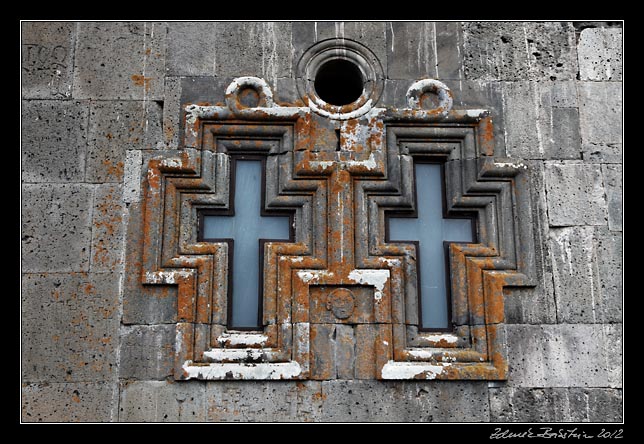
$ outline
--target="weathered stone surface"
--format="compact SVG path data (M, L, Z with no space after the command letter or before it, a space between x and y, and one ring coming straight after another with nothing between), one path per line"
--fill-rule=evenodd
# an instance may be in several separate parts
M22 280L22 382L50 382L103 381L116 378L116 358L118 323L118 273L44 273L40 274L24 274Z
M22 410L21 421L26 422L108 422L115 421L117 416L118 396L118 384L114 382L88 382L66 383L52 383L48 382L41 384L23 384L21 389L22 399Z
M22 255L22 272L38 272L42 271L53 272L85 271L89 269L91 230L91 210L93 199L93 190L91 186L82 184L62 184L58 185L24 184L22 188Z
M606 164L601 166L608 208L608 224L610 229L614 231L621 231L623 226L623 214L622 209L623 203L622 199L623 191L623 175L622 164Z
M21 27L22 75L22 99L67 99L71 97L72 81L72 74L74 63L74 48L76 23L71 22L22 22Z
M208 22L196 23L174 22L169 24L167 65L169 76L213 76L222 77L257 76L266 79L273 87L278 77L290 77L292 72L291 23L287 22Z
M564 80L575 79L578 67L575 40L575 31L571 23L557 22L465 22L463 26L463 60L465 77L469 79L505 80L513 81L522 80Z
M177 149L179 145L179 135L183 113L181 109L180 97L181 91L181 77L165 77L163 110L162 115L162 123L163 139L168 149Z
M21 158L23 182L66 182L83 181L85 173L85 162L87 147L87 130L88 106L86 102L74 101L42 100L44 101L23 101L22 105Z
M293 382L284 381L232 382L222 382L207 383L206 390L207 420L217 422L312 422L321 420L321 404L326 401L321 383L317 381Z
M388 38L386 34L389 24L385 22L343 22L322 21L318 22L294 22L292 25L292 35L293 61L296 65L300 58L305 51L314 44L323 40L337 38L344 38L356 41L370 49L380 62L384 72L387 73L388 54L387 50Z
M206 420L205 411L205 383L194 381L187 384L183 383L170 383L166 381L129 381L121 384L121 390L119 414L119 421L126 422L199 422Z
M392 79L409 79L432 78L443 80L448 79L458 79L463 77L461 55L457 48L462 43L461 27L460 23L454 22L390 22L386 30L387 46L387 78Z
M156 102L147 101L143 102L127 101L92 102L90 114L89 145L87 159L87 167L86 178L88 182L104 183L109 182L122 182L123 178L126 151L134 149L155 149L164 147L162 135L162 107Z
M621 236L618 240L609 232L592 227L568 227L550 230L550 252L553 269L558 321L565 323L601 323L620 322L622 317L621 272Z
M544 166L542 161L524 161L530 170L533 227L536 264L536 286L532 288L514 288L506 291L505 304L505 323L512 324L545 324L556 323L556 307L553 284L552 269L548 239L548 225L544 178Z
M142 286L140 272L133 273L125 272L123 279L123 314L122 323L127 324L151 324L174 323L177 318L177 286L173 285L163 286ZM143 241L143 232L139 224L133 223L127 223L125 262L125 269L139 269L141 265L141 256ZM128 207L128 220L141 221L141 203L131 203Z
M176 327L172 324L164 325L148 325L124 326L121 330L119 378L127 379L156 380L163 379L172 375L173 366L175 334Z
M546 162L546 184L549 222L552 227L576 225L605 225L607 220L605 193L602 178L600 165L575 162Z
M118 271L122 268L123 247L123 210L121 186L116 184L98 185L95 191L92 215L92 236L90 268L91 272L112 271Z
M340 422L474 422L489 421L488 387L486 383L444 381L418 382L352 381L337 380L322 382L322 420Z
M622 375L622 347L621 343L622 331L621 324L557 324L555 325L507 325L508 356L510 357L509 385L519 387L593 387L620 388Z
M544 147L540 138L538 117L539 113L538 92L534 83L528 82L505 82L503 86L503 99L505 138L506 149L508 156L524 159L543 159L545 155Z
M578 82L580 124L583 155L584 160L612 163L622 163L622 82Z
M590 388L585 389L577 388L524 388L504 387L504 388L490 388L490 420L497 422L617 422L622 421L622 391L618 389Z
M77 41L76 45L73 84L73 97L78 99L131 100L163 100L166 34L166 25L162 23L144 22L79 22L77 30Z
M623 69L622 66L622 43L623 33L621 28L586 28L581 31L579 38L578 49L580 80L601 81L621 81Z

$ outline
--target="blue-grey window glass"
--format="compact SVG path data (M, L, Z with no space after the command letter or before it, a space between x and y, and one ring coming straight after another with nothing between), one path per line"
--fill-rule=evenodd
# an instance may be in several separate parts
M417 204L417 218L389 218L389 241L418 241L418 268L421 298L421 325L426 329L441 330L450 328L448 304L448 285L444 241L463 242L473 242L472 219L443 218L442 206L443 190L441 164L414 163L415 172Z
M232 327L243 328L257 328L259 320L260 289L263 284L260 280L260 256L263 252L260 248L260 239L281 240L288 240L290 232L290 218L283 216L261 216L262 162L257 160L236 160L234 216L203 216L203 239L233 239L232 264L232 278L227 284L232 286L232 319L228 321Z

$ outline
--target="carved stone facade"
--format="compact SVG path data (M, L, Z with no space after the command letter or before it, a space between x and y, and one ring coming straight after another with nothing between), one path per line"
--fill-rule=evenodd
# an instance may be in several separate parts
M576 30L573 23L391 23L387 22L125 23L23 23L23 420L228 421L621 421L621 112L621 28L605 26ZM244 332L229 328L229 243L200 240L201 212L230 206L231 158L248 155L265 160L264 209L292 213L293 241L263 243L262 330ZM445 215L474 217L477 234L473 242L448 244L453 330L439 332L420 329L417 257L413 244L388 241L387 217L415 211L414 162L439 162L445 175ZM317 94L314 76L326 62L338 59L350 61L362 72L363 93L346 105L331 105ZM123 46L107 55L105 44L118 39ZM51 315L47 321L38 320L37 306ZM48 230L40 228L43 213L49 218ZM522 41L535 51L526 56Z

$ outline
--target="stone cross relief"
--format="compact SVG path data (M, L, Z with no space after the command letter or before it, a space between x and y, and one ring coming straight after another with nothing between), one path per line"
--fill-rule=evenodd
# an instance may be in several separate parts
M176 380L283 379L506 379L507 365L503 325L503 287L532 285L532 258L521 258L518 251L531 248L529 183L523 164L494 161L492 120L485 110L452 110L452 93L446 85L434 79L422 79L409 86L406 108L377 108L368 100L357 106L320 107L309 101L300 106L280 106L274 103L271 87L259 77L239 77L227 89L225 106L185 105L185 146L171 154L151 159L147 165L142 272L143 285L178 285L175 372ZM241 181L254 176L248 188L234 182L235 173ZM259 305L243 320L244 304ZM429 282L436 273L442 274L442 285ZM422 318L434 312L440 315L423 325ZM254 195L230 194L236 187ZM451 289L451 300L428 293L443 294ZM428 94L438 101L426 109ZM423 259L435 268L430 272L423 268ZM243 294L256 294L245 303Z

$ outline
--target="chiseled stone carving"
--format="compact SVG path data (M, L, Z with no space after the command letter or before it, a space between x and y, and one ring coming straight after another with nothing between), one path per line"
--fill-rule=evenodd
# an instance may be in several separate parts
M506 379L507 361L502 325L504 321L504 287L532 285L534 265L528 171L525 165L494 160L492 120L485 110L453 110L450 90L438 80L422 79L409 87L407 109L380 109L365 100L357 117L328 105L321 113L307 106L306 96L302 106L277 106L266 81L252 76L234 79L226 91L226 106L185 106L185 146L171 155L160 156L149 161L144 187L144 234L141 278L146 285L177 285L178 291L174 378L179 379L484 379ZM266 155L265 208L293 210L295 225L294 243L267 242L264 246L263 331L249 332L227 330L227 243L197 242L199 209L227 207L228 203L230 154ZM449 244L453 332L419 332L416 260L413 245L385 242L385 213L414 207L413 161L421 158L445 163L447 213L476 213L478 232L477 243ZM424 109L427 94L438 95L438 107Z

